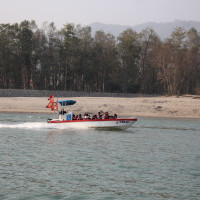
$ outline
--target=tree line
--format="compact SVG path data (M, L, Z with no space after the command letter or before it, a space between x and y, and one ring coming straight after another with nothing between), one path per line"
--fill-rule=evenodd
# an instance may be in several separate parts
M109 92L163 94L173 95L188 94L200 94L200 35L194 27L187 31L180 27L178 27L173 31L170 37L162 41L152 28L147 28L139 33L131 29L127 29L116 38L111 34L107 34L103 31L97 31L93 36L90 27L81 27L80 25L66 24L59 30L55 27L54 23L44 23L42 27L38 28L35 21L24 21L19 24L0 24L0 88L13 89L62 90L97 92Z

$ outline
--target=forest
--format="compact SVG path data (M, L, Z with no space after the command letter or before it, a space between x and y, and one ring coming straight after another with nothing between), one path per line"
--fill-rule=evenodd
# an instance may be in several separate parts
M178 95L185 94L200 94L200 35L194 27L189 30L178 27L172 32L170 37L162 41L152 28L147 28L138 33L131 29L128 29L121 33L117 38L110 34L103 31L97 31L93 36L91 33L91 27L82 27L81 25L65 24L59 31L56 27L54 23L44 23L39 29L35 21L25 21L20 23L8 24L0 24L0 89L21 89L44 90L62 90L75 91L98 92L111 92L130 93L153 94Z

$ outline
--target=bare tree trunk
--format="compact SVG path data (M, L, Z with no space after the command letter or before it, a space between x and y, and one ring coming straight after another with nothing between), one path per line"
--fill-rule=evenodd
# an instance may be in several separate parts
M102 89L104 93L105 91L105 69L104 67L103 76L103 80Z
M64 86L64 90L67 90L67 83L68 69L68 63L66 58L65 74L65 79Z
M149 44L149 40L148 38L147 44L145 46L144 53L142 57L143 57L142 60L142 66L141 64L142 70L142 92L144 93L146 88L145 79L145 63L146 59L147 51Z

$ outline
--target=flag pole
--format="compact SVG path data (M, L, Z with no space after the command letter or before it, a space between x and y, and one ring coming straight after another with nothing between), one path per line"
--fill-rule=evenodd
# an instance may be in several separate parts
M59 118L59 114L58 107L58 97L57 99L57 118Z
M53 102L54 114L54 120L55 118L55 108L54 99L54 95L53 97Z

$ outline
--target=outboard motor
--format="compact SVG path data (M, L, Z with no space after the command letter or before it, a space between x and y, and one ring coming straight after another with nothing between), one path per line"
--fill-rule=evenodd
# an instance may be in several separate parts
M49 122L53 119L48 118L47 121L47 123L51 123Z

